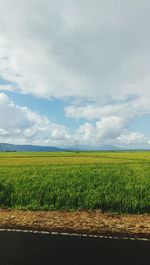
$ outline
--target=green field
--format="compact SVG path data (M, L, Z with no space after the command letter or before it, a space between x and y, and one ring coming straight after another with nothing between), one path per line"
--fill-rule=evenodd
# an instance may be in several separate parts
M40 210L61 210L94 209L101 209L105 211L110 211L122 213L150 213L150 152L63 152L53 152L21 153L17 152L13 153L3 153L0 153L0 207L8 207L21 209Z

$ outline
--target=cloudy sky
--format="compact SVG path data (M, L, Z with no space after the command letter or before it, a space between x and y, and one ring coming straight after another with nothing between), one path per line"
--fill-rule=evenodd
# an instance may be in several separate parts
M150 1L145 0L37 0L0 0L0 142L23 144L53 145L62 146L72 146L77 143L81 145L88 145L97 147L106 144L130 147L150 147L150 23Z

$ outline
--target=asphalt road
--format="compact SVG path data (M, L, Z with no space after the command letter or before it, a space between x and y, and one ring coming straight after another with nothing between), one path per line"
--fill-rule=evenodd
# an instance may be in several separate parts
M39 234L16 232L8 232L4 231L0 233L0 265L69 265L80 265L89 264L94 265L101 264L106 265L104 264L112 265L110 264L121 265L150 265L150 241L140 241L108 239L92 238L86 238L74 236L73 237L67 236L55 235Z

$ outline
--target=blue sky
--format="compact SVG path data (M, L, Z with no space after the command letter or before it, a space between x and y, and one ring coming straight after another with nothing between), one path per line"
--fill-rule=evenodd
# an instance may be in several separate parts
M150 115L148 114L143 115L142 117L138 117L137 119L133 121L130 127L132 130L141 132L142 133L148 138L150 138Z
M32 144L66 146L72 146L75 142L93 148L106 144L110 144L128 147L150 147L150 64L149 60L150 52L150 46L149 25L150 21L149 12L150 4L146 1L121 1L113 0L105 1L80 1L66 0L62 1L40 0L27 0L21 3L17 0L1 0L0 14L0 141L21 144Z
M25 106L31 110L32 111L44 116L49 117L47 118L51 120L51 122L58 123L64 125L68 127L72 130L77 129L78 127L86 122L86 119L82 118L79 118L75 119L70 117L66 117L64 108L70 103L69 99L64 100L60 99L56 99L54 98L48 99L36 97L32 95L21 94L16 92L10 91L4 91L2 90L1 92L6 94L9 98L9 99L13 101L16 105Z

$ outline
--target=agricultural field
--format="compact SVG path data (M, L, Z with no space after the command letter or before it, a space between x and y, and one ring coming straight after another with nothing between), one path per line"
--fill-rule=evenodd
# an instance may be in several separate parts
M0 153L0 208L10 208L36 210L65 210L69 211L80 210L89 210L98 209L104 211L123 213L150 213L150 152L139 152L52 152L36 152L26 153L12 152Z

